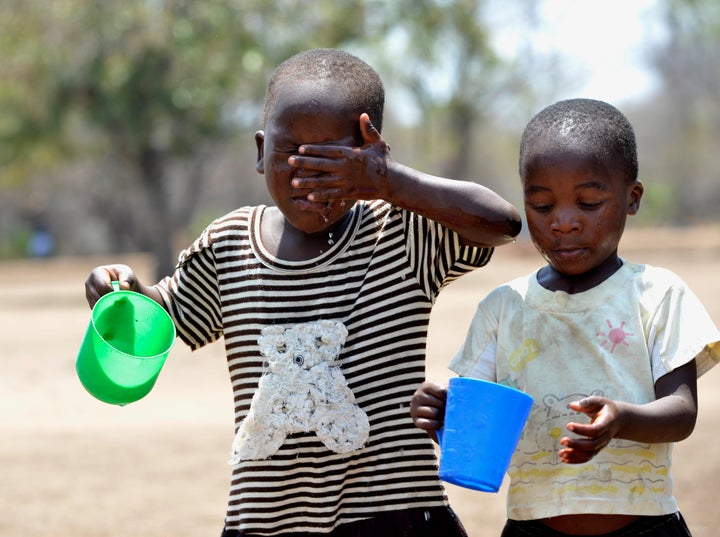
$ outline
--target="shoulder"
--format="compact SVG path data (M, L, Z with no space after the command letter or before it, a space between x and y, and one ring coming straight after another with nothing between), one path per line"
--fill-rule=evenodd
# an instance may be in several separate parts
M265 207L263 206L245 206L236 209L226 214L216 218L207 226L207 229L215 231L230 227L248 227L251 220L257 214Z
M537 282L537 270L532 271L533 272L510 280L496 288L494 292L505 295L518 295L522 297L526 296L530 288L535 285L539 285Z
M625 261L624 271L624 278L616 282L616 297L623 297L638 306L648 314L660 314L664 312L675 311L690 306L694 308L698 301L692 290L681 277L669 269L646 264L637 264Z
M623 259L624 267L629 278L633 279L644 290L664 291L674 288L685 288L686 284L682 278L672 271L666 268L645 264L634 263Z
M216 218L204 229L200 238L204 238L206 246L230 237L235 237L240 233L245 234L249 233L265 206L244 206Z
M537 282L536 278L537 270L531 273L508 281L491 290L481 303L488 305L506 304L510 302L525 302L529 289Z
M217 247L227 241L249 236L252 225L253 219L259 215L261 207L248 207L239 208L213 220L201 233L190 246L181 252L178 259L178 264L186 264L188 260L203 252L211 252Z

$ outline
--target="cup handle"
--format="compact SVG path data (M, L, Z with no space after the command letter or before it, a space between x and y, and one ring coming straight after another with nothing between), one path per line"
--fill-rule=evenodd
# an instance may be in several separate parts
M114 291L119 291L120 289L120 285L119 281L115 280L111 281L111 283L113 290Z

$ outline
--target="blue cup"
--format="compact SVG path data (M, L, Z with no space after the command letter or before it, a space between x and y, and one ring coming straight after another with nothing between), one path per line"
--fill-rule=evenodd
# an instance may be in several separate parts
M533 398L522 391L492 382L464 377L450 378L443 429L437 431L441 446L439 477L444 481L467 488L488 492L498 492L533 404Z

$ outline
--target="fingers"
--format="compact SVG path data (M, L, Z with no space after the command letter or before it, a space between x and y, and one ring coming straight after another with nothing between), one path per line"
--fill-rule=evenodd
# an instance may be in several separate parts
M560 444L563 446L558 452L561 461L570 464L584 463L590 460L606 447L610 440L605 434L597 438L577 438L565 437L560 440Z
M86 299L90 307L93 307L100 297L112 291L112 281L118 281L121 289L134 290L137 286L137 280L133 271L127 265L108 265L97 267L92 270L85 282L85 289Z
M347 163L349 157L347 153L352 149L338 146L300 146L300 155L294 155L288 158L288 163L293 167L297 169L295 173L296 177L309 177L318 175L318 172L336 172L342 169Z
M570 403L569 407L577 412L581 412L591 416L600 412L607 402L605 398L594 396L590 396Z
M588 453L574 450L570 449L561 449L558 453L561 462L568 464L581 464L590 461L595 455L595 453Z
M411 401L410 413L416 426L424 430L430 431L434 431L441 428L444 416L446 397L446 388L434 382L424 382L416 391Z
M564 463L574 464L586 462L590 460L609 444L613 437L611 425L616 416L615 406L612 401L601 397L592 396L570 403L569 407L577 412L582 412L590 417L590 423L571 422L567 424L567 430L580 436L574 437L563 437L560 441L562 448L557 452L560 458Z
M357 154L359 148L343 145L328 144L319 145L309 144L300 146L298 150L299 154L290 157L288 161L291 166L298 168L306 168L323 171L335 171L346 165L346 160L351 158ZM367 113L362 113L359 119L360 129L363 138L364 146L373 145L379 145L385 149L389 149L383 138L372 123Z

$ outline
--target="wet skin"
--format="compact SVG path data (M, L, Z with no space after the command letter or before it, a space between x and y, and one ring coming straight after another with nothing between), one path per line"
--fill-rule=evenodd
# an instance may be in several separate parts
M637 213L643 190L642 184L638 181L627 182L618 168L609 168L577 150L551 151L540 152L529 161L523 183L526 216L533 243L548 264L538 274L539 283L550 290L572 293L585 291L599 284L613 274L621 265L617 250L628 216Z
M548 290L579 293L600 285L623 265L617 253L628 215L634 215L638 210L644 187L639 181L627 181L619 166L613 166L612 159L600 163L581 147L549 148L536 152L528 162L523 178L526 217L533 243L548 264L538 272L538 282ZM565 463L584 463L605 448L612 438L639 438L651 442L673 441L686 436L692 430L696 413L695 363L691 362L662 377L656 384L656 401L646 405L632 405L603 398L589 397L571 404L571 409L589 415L590 423L569 423L567 428L581 438L563 437L558 455ZM584 514L553 517L541 520L545 525L560 532L579 535L597 535L617 530L640 518L636 515L613 515ZM674 429L672 439L660 438L663 430Z
M259 130L255 135L258 152L257 170L265 176L266 186L276 206L266 209L261 226L263 242L273 254L286 259L293 260L309 259L318 255L321 249L328 247L328 233L333 233L336 238L343 232L354 201L316 199L320 188L302 188L302 179L327 175L322 172L292 166L292 157L300 155L300 148L305 145L323 145L353 147L362 145L363 141L358 122L359 113L349 109L344 101L331 92L324 92L315 86L307 87L299 85L282 91L273 110L267 119L264 132Z

